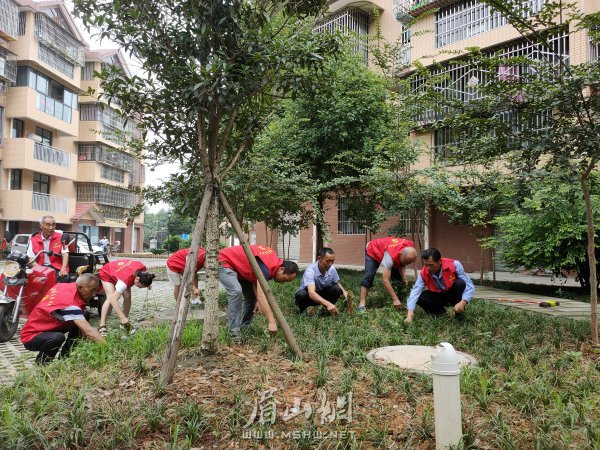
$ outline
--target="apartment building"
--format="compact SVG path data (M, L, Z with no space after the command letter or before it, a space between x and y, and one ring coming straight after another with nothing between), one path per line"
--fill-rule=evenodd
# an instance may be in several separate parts
M128 220L127 211L141 201L132 188L142 187L144 182L144 167L140 160L123 149L124 138L135 135L135 123L124 121L118 113L118 104L109 104L101 98L102 88L94 73L108 66L115 66L127 72L127 65L118 50L91 50L62 1L0 0L0 232L7 230L14 234L36 232L39 228L38 221L45 214L54 215L59 229L86 232L94 243L106 235L113 244L119 242L121 251L141 251L143 240L143 214ZM93 96L87 93L90 87L94 89Z
M600 50L583 31L560 30L550 37L551 50L533 45L523 38L504 17L479 0L379 0L356 2L339 0L329 2L329 15L318 28L347 30L370 39L376 31L373 10L377 8L382 33L387 41L401 43L397 62L405 68L398 76L408 76L411 72L411 65L417 61L427 66L442 63L442 68L436 70L447 75L446 93L467 102L476 95L471 86L477 73L466 65L454 64L444 70L443 63L460 57L466 48L473 47L501 52L505 57L542 55L556 63L578 64L599 59ZM478 239L490 230L450 224L446 216L432 208L426 211L407 211L406 216L389 218L379 235L372 236L358 224L348 220L346 213L346 199L342 196L328 202L325 217L329 226L330 240L328 244L336 250L336 264L361 264L364 258L364 243L373 238L388 234L389 227L401 221L408 238L414 238L417 247L435 246L445 255L461 260L467 271L490 270L493 264L491 251L480 248ZM424 151L415 165L415 169L428 167L437 159L444 159L447 151L458 144L451 129L435 128L430 125L443 117L439 112L428 111L416 118L420 131L412 133L412 138L419 140L428 151ZM280 253L283 249L281 242L285 238L286 256L304 262L312 261L314 247L314 231L306 228L297 237L283 236L276 237ZM576 0L579 11L587 13L600 11L600 3L596 0ZM526 4L527 13L532 14L541 9L546 0L529 0ZM257 227L257 241L268 242L266 232ZM368 49L361 50L369 62Z

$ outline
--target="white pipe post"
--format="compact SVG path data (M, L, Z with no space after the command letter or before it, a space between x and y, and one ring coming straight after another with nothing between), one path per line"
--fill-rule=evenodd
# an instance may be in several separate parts
M316 261L317 257L317 225L313 223L312 238L312 257L311 262L312 262Z
M458 355L451 344L444 342L438 345L437 350L431 357L431 363L433 378L435 429L436 450L447 449L458 445L462 437L462 425L460 391L460 368L458 364Z

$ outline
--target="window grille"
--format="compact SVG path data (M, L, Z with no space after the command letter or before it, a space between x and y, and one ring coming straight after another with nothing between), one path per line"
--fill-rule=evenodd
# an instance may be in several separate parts
M101 172L101 177L105 179L122 183L124 182L124 171L114 168L110 166L102 165Z
M589 61L591 62L595 62L599 60L600 52L600 43L594 43L591 39L589 42L589 52L588 50L589 56Z
M14 83L16 79L17 66L16 61L17 56L13 53L3 47L0 47L0 80L9 83Z
M489 5L478 0L467 0L442 8L436 13L435 26L435 37L436 47L439 48L450 44L491 30L502 26L508 23L507 18L496 11ZM527 17L540 11L543 6L544 0L529 0L523 3L521 15Z
M408 235L413 233L418 234L422 234L424 230L424 212L421 208L421 210L416 210L404 211L399 214L398 219L398 224L395 228L397 229L398 235Z
M354 235L358 235L365 234L365 230L363 226L359 223L349 218L347 210L348 206L348 202L347 197L340 196L337 200L338 206L338 234Z
M436 89L443 92L446 99L467 102L474 99L482 98L483 94L479 88L493 79L507 79L514 78L531 73L532 68L523 66L499 66L497 73L491 73L470 65L467 61L462 64L455 61L446 66L432 71L432 77L441 78ZM569 65L569 36L566 31L554 35L548 38L549 48L539 44L532 43L524 39L518 40L502 49L500 56L505 58L524 57L549 63L558 71L563 70L562 64ZM415 117L415 121L421 125L439 120L452 111L446 105L439 108L425 110ZM417 92L424 87L425 79L421 77L414 77L411 81L412 92Z
M37 13L35 16L35 35L39 40L59 53L66 59L79 66L84 66L84 46L66 30L60 26L57 22L44 13Z
M128 213L128 209L110 206L102 206L99 210L101 215L105 218L115 221L119 222L124 221Z
M17 38L18 28L18 16L19 14L17 5L11 0L0 0L0 38L3 36L8 37L12 40Z
M136 163L136 159L132 156L125 153L102 144L79 144L78 159L81 162L98 162L112 166L118 169L130 172L134 171L134 164Z
M89 62L85 62L85 64L81 72L81 79L89 81L94 79L95 63L92 61L87 61Z
M398 66L406 66L410 65L411 57L411 32L410 28L404 27L402 32L401 39L401 45L399 49L398 56Z
M126 206L130 207L135 205L135 193L127 189L94 183L82 183L77 185L77 201L86 202L92 202L104 205L120 207Z
M145 182L145 165L136 159L134 162L134 168L131 179L130 184L137 187L142 186Z
M26 29L26 19L27 17L26 12L23 11L18 13L18 35L21 36L25 35Z
M350 36L354 54L361 55L367 63L368 59L368 37L369 15L364 11L354 8L348 8L337 13L326 17L315 27L314 32L318 33L323 32L333 33L338 32L345 36Z
M51 66L70 78L73 78L74 74L74 65L64 58L59 54L48 47L40 43L39 47L38 56L41 61Z

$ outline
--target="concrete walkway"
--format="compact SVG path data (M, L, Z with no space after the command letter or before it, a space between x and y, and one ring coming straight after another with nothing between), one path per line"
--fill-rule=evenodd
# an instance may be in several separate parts
M510 307L522 309L534 312L541 313L555 317L561 317L579 320L590 320L590 304L588 303L565 299L543 296L493 288L485 286L476 286L475 295L474 297ZM550 302L553 301L558 302L559 306L545 307L539 307L540 302Z

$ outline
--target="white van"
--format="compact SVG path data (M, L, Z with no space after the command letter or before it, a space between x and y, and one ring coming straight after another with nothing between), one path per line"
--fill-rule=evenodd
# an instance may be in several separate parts
M26 254L28 248L29 240L32 234L16 234L11 242L11 252L18 251L24 254Z

